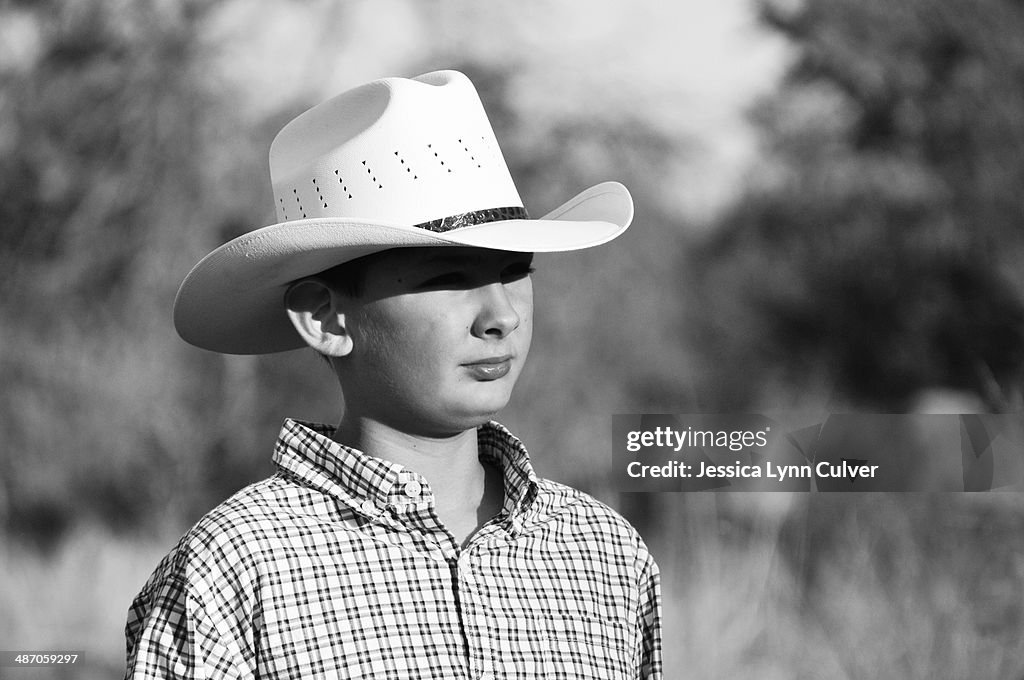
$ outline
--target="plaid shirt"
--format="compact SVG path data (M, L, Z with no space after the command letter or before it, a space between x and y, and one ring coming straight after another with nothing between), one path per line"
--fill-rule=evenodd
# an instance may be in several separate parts
M503 509L460 548L433 513L433 494L425 479L411 470L342 446L329 439L330 428L286 421L284 425L275 450L276 475L242 490L200 520L163 560L130 607L127 624L128 678L464 678L481 679L570 678L579 679L662 678L659 571L635 530L615 512L582 492L534 476L525 447L496 422L479 428L480 459L504 471Z

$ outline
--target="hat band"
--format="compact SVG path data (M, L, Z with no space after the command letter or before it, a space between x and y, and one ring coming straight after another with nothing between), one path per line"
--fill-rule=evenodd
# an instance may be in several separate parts
M501 207L467 212L437 219L423 223L418 224L414 226L433 232L440 233L474 225L505 220L524 219L529 219L527 212L523 207Z

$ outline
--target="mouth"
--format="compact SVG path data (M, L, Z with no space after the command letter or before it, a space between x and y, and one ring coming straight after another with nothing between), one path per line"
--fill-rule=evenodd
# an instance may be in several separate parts
M462 364L472 376L478 380L485 381L497 380L508 374L511 368L513 357L512 355L505 355Z

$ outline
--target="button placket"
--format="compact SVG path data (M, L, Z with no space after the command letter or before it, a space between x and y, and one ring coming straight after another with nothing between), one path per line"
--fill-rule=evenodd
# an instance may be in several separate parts
M474 670L479 671L478 678L495 678L489 667L493 668L493 651L490 637L487 633L488 629L488 622L485 614L482 600L483 594L480 589L481 583L475 575L474 562L479 566L480 546L471 544L462 551L457 560L463 616L475 634L471 642L470 653Z

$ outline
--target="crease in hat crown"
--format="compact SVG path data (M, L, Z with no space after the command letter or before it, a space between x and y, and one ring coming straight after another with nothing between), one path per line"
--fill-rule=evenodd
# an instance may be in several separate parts
M510 175L479 97L469 79L457 71L438 71L414 79L386 78L355 88L306 111L283 128L270 147L270 171L279 222L328 217L414 225L465 213L509 207L522 208L522 201Z

